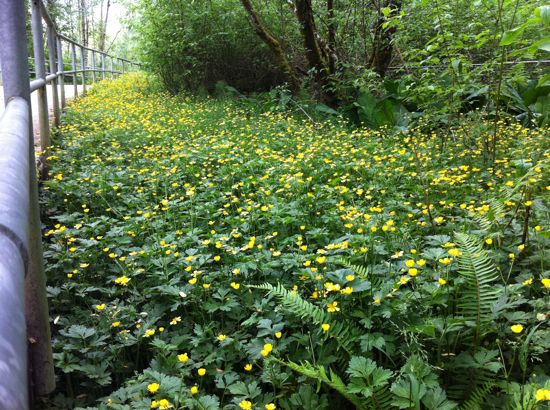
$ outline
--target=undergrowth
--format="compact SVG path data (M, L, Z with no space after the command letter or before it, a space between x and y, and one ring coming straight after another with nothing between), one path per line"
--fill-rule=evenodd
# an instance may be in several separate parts
M528 129L510 122L499 127L497 160L492 166L484 154L482 124L425 132L413 127L406 135L361 129L352 130L338 120L314 123L305 118L244 108L237 103L148 92L145 79L135 75L95 85L86 97L72 103L49 158L52 178L43 185L46 260L58 387L43 408L157 409L364 409L541 408L550 400L549 335L550 275L548 261L548 129Z

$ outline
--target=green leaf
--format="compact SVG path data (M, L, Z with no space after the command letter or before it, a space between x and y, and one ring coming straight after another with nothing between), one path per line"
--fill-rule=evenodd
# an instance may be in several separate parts
M524 24L511 30L505 32L502 37L499 44L501 46L507 46L517 42L517 41L525 29L526 29L527 25Z
M544 5L539 7L534 11L535 16L540 17L541 21L545 26L549 26L550 24L550 5Z
M421 403L425 405L428 410L449 410L453 409L457 407L457 403L456 403L447 399L446 392L439 387L429 390L423 398Z
M403 409L411 409L411 408L420 410L421 406L420 403L427 391L426 387L418 381L414 375L408 375L392 385L391 392L394 394L392 404L397 407Z

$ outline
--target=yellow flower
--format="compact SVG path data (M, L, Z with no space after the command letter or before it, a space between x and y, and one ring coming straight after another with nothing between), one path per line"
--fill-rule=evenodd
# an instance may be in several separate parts
M123 286L127 286L130 280L131 279L125 276L122 276L115 279L115 283L120 285Z
M151 408L157 408L160 410L166 410L172 408L174 408L173 407L170 402L166 399L162 399L157 401L156 400L151 403Z
M282 332L279 331L275 333L275 337L279 339L282 337Z
M116 322L112 322L111 327L119 327L121 323L120 321L114 321Z
M199 368L197 371L198 375L202 377L203 376L206 374L206 369L204 368Z
M441 258L443 259L439 259L439 262L444 265L446 266L450 264L452 261L452 259L450 258Z
M327 306L327 308L328 312L332 313L335 312L340 311L340 308L336 305L338 305L338 302L334 301L336 302L329 303Z
M190 390L190 393L193 395L197 394L199 391L198 387L195 385L196 386L192 386Z
M180 322L182 321L180 320L182 320L180 316L176 316L178 317L175 317L170 321L170 325L175 325Z
M444 279L443 278L439 278L438 280L439 284L443 286L444 285L448 282Z
M324 264L326 262L326 258L325 256L321 256L316 258L316 262L319 264Z
M541 281L542 284L545 288L550 289L550 278L543 278Z
M410 268L411 268L415 265L415 261L411 259L410 259L406 261L405 260L405 265Z
M265 409L268 410L276 410L276 405L273 403L269 403L265 405Z
M355 276L353 275L347 275L346 278L347 281L353 281L355 278Z
M491 245L493 242L494 241L490 238L489 238L485 240L485 242L487 245Z
M420 267L425 266L426 262L426 260L422 259L421 259L416 262Z
M244 366L244 370L247 371L251 371L253 367L252 364L248 363Z
M263 357L267 357L272 350L273 348L272 344L268 344L270 343L266 344L265 343L263 350L262 349L261 354Z
M237 290L240 288L240 284L235 282L231 282L230 286L234 289Z
M321 326L321 327L324 332L328 332L330 328L330 324L324 323Z
M536 391L535 396L536 401L550 401L550 389L545 389L541 388Z
M246 400L242 400L239 404L239 407L244 410L251 410L252 408L252 403L250 401Z
M528 279L522 282L523 285L531 285L533 283L533 279L531 278Z
M418 274L418 270L415 268L410 268L408 271L409 275L412 277L416 276Z
M520 244L519 246L518 244L518 248L519 252L522 252L524 250L525 246L524 244Z
M518 334L522 332L523 330L523 326L520 324L516 324L512 326L511 325L511 329L513 333L517 333Z
M462 255L462 253L459 249L455 248L448 250L448 253L453 257L457 257Z
M177 357L178 361L184 363L188 361L189 359L188 354L186 353L182 353L184 354L179 354Z
M147 386L148 391L152 394L154 394L159 390L160 386L160 384L156 383L152 383Z
M96 304L95 307L98 311L101 311L105 309L106 305L104 304Z
M222 341L224 341L225 340L227 336L223 334L221 334L217 336L217 340Z
M142 337L150 337L154 335L155 333L155 329L147 329L145 332L144 336Z
M204 289L209 289L211 285L206 283L204 283L203 286Z

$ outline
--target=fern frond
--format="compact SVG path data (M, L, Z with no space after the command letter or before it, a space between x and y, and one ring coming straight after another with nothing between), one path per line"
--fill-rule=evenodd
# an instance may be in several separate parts
M455 238L463 254L458 258L459 268L459 274L465 279L465 284L461 292L458 306L465 321L475 322L476 336L484 323L489 322L492 318L491 314L493 305L498 299L501 290L495 287L498 277L498 273L486 250L484 250L480 239L471 235L460 233L456 233Z
M338 375L329 368L329 376L324 367L319 366L315 366L306 361L299 364L291 361L284 361L274 357L270 357L268 360L274 361L288 367L294 371L307 377L316 380L325 384L338 392L358 409L368 409L363 403L360 397L348 392L346 385Z
M481 385L474 390L471 394L466 402L464 402L460 408L460 410L477 410L482 409L486 396L495 385L494 381L490 381Z
M356 275L362 279L367 279L369 272L368 266L364 266L351 263L350 259L344 258L340 258L336 261L338 262L342 265L349 269L353 271L355 275Z
M369 280L371 284L372 289L380 290L387 282L384 278L373 275L370 271L368 266L359 265L351 263L349 259L345 258L341 258L336 261L343 266L349 269L358 277L363 280Z
M302 319L308 319L314 324L318 326L325 323L330 324L330 330L327 335L336 340L338 346L344 350L351 356L353 353L353 346L356 342L361 332L349 324L342 320L336 321L327 313L322 309L305 300L295 292L288 291L285 287L280 284L274 286L268 283L248 287L259 289L266 290L271 294L278 298L282 305L291 312Z

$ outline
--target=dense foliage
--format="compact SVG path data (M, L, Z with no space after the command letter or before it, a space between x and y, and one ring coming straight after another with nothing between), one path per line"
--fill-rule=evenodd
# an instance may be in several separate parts
M139 2L135 9L134 27L141 41L142 59L151 71L160 75L169 90L216 90L216 84L221 81L245 93L264 91L277 85L288 87L294 95L307 95L334 108L341 107L353 121L375 128L381 124L403 126L422 115L428 115L437 126L455 122L457 114L481 109L493 116L508 112L521 118L525 124L535 123L548 125L550 106L548 77L543 77L549 64L516 64L523 61L548 59L550 52L550 6L543 6L539 0L467 0L445 1L411 0L273 0L198 0L192 1L157 0Z
M350 129L342 119L318 122L279 111L261 112L244 105L246 101L201 99L151 92L143 77L129 76L96 85L88 96L72 103L50 157L52 179L45 182L43 201L47 265L59 393L43 406L56 409L92 406L101 409L348 409L542 408L550 398L550 333L548 308L550 301L548 182L548 129L528 129L516 123L500 123L493 162L482 143L493 135L488 121L463 119L460 126L425 133L420 126L396 137L385 130Z

